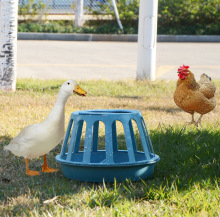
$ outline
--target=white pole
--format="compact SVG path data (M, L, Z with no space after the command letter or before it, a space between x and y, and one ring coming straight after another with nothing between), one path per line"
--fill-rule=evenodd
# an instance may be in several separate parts
M18 4L18 0L0 0L0 89L7 90L15 90L16 88L16 70L17 50L17 24Z
M157 18L158 4L158 0L140 0L139 17L138 43L138 53L137 74L137 79L147 79L153 81L155 80L156 64L156 51L157 29Z
M83 24L83 0L77 0L76 4L75 17L75 24L77 27L81 27Z

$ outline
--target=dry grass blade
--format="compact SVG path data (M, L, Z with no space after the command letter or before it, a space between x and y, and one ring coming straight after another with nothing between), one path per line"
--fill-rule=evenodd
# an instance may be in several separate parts
M57 200L59 197L60 196L55 196L54 198L46 200L42 203L47 204L48 204L53 202Z

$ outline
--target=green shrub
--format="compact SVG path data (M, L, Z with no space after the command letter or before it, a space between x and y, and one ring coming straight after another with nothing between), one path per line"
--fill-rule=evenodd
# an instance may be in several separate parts
M40 23L40 24L32 22L33 23L26 22L20 23L18 26L18 32L37 32L56 33L81 33L112 34L137 34L137 28L135 28L131 26L125 26L122 32L118 27L117 22L113 20L109 21L105 21L101 20L99 21L88 21L84 27L76 27L72 25L72 21L55 21Z
M25 21L29 21L36 15L42 12L42 11L45 7L45 4L41 1L38 2L40 3L36 3L35 0L28 0L28 3L23 5L19 5L18 8L18 14L23 16L23 17Z
M158 34L181 34L204 35L220 35L220 0L177 0L159 0L158 5ZM110 20L88 20L82 28L73 27L72 21L58 21L44 22L39 25L32 23L21 23L19 26L18 31L25 32L39 32L72 33L90 33L113 34L138 34L139 0L129 0L129 4L127 0L119 0L117 5L121 21L123 26L123 30L120 30L116 20L114 11L112 7L111 0L108 0L106 4L100 4L100 7L98 11L92 11L93 15L97 15L100 10L105 13L110 15L112 19ZM29 0L29 5L23 8L23 14L31 10L33 15L37 13L37 10L41 10L44 6L41 2L38 6L34 5L33 0Z
M139 0L133 0L128 3L128 1L126 0L120 0L117 5L117 8L119 12L120 19L127 23L134 20L138 20L139 10ZM103 4L102 8L106 13L111 15L114 20L115 18L115 13L112 6L111 1L112 0L108 0L107 4Z
M158 33L161 34L220 34L220 0L177 0L179 1L171 0L159 0L158 11Z

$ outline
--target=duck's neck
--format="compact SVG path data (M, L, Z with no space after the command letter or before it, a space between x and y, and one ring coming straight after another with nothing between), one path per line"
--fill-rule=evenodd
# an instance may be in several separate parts
M46 120L48 120L52 121L52 120L56 122L64 121L65 115L65 105L69 97L70 96L67 96L61 92L59 92L56 103L55 104L53 108L49 114Z

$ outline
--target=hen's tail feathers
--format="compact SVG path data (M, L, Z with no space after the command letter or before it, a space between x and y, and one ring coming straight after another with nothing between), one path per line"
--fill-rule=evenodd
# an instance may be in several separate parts
M211 77L210 77L204 73L200 76L202 77L205 76L206 77L211 81L212 80Z

